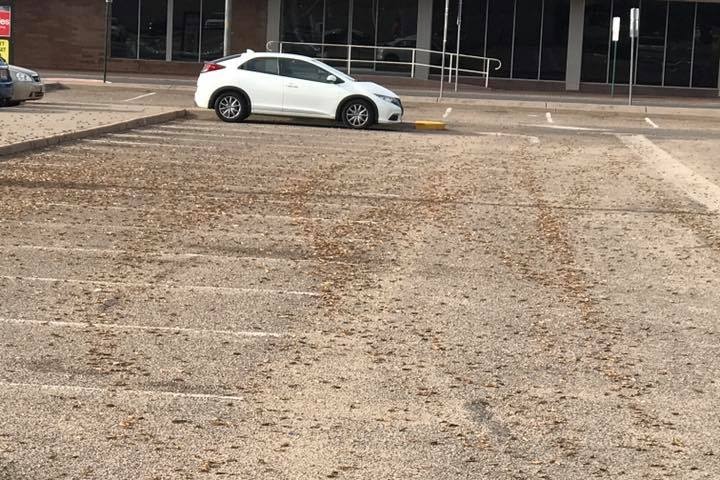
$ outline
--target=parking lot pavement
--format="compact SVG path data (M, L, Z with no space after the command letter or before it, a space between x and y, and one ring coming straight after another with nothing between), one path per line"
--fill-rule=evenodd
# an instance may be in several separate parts
M711 478L718 469L717 376L720 371L717 319L720 248L712 163L706 157L720 143L709 129L668 118L656 129L639 117L598 118L590 130L547 129L545 111L456 109L450 132L365 131L260 122L230 125L215 121L184 120L104 135L8 157L0 164L0 462L0 478L256 478L401 478L406 479L505 478ZM438 105L409 106L410 118L438 115ZM576 117L557 116L553 124L584 127Z

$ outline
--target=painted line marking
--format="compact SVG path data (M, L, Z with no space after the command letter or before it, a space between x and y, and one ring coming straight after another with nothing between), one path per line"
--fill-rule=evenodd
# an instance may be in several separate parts
M540 144L540 139L535 136L516 134L505 133L497 132L476 132L478 135L487 136L503 137L520 138L528 140L532 144Z
M645 121L653 128L656 129L660 127L648 117L645 117Z
M450 115L452 113L453 109L452 107L448 107L443 115L442 119L447 119Z
M710 211L716 213L720 212L720 187L688 167L651 141L643 135L616 135L620 140L642 160L655 168L666 181L676 186L692 199L703 205Z
M111 330L124 330L131 331L136 330L153 332L157 331L175 333L184 333L200 335L208 334L222 336L253 337L263 338L267 337L280 338L281 334L266 332L201 329L178 327L148 326L144 325L128 325L97 323L91 323L60 321L51 321L5 318L0 317L0 323L15 324L19 325L46 326L72 328L93 328Z
M124 102L130 102L144 98L150 97L151 96L156 95L156 92L153 92L149 93L141 95L128 99L124 100Z
M317 298L323 296L316 292L267 289L244 288L222 287L166 284L162 283L128 282L96 281L88 280L68 279L40 277L31 277L0 275L0 279L15 281L22 281L44 283L64 283L80 285L88 285L112 287L155 288L161 288L171 290L181 290L207 292L215 292L238 295L243 294L265 294L312 297Z
M358 266L361 264L357 263L308 258L294 259L271 257L243 256L238 256L192 253L143 252L141 257L146 258L156 257L167 260L178 259L202 259L225 260L244 260L261 262L265 261L283 263L319 263L348 266ZM134 254L134 252L120 249L87 248L79 247L62 247L35 245L0 245L0 251L27 251L79 253L91 253L105 255L115 255Z
M237 401L244 401L243 397L227 395L201 394L197 394L152 390L116 389L109 388L89 387L66 385L38 384L26 383L4 382L0 382L0 388L13 388L34 389L54 391L60 391L107 394L123 394L156 397L169 397L208 400Z
M596 128L584 127L564 126L556 125L538 124L540 125L531 125L535 127L550 129L572 131L585 131L602 132L606 132L610 130L606 129L600 129Z
M546 118L548 123L553 124L554 122L552 115L550 112L547 112L546 114Z
M212 145L201 146L161 143L141 142L137 142L121 141L105 139L86 139L81 141L84 143L111 145L137 146L148 147L165 147L182 148L200 150L216 149L218 148Z

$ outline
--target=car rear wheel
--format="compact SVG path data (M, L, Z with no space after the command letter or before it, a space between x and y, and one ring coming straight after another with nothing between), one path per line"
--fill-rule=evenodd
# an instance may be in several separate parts
M236 92L227 92L219 95L215 102L215 110L218 117L225 122L240 122L246 119L250 113L246 102L242 95Z
M350 101L344 105L341 115L343 123L346 127L354 129L365 129L373 125L375 120L373 111L370 105L366 100L358 99Z

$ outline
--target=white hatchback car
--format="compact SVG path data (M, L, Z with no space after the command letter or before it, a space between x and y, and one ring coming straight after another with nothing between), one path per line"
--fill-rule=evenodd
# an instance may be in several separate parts
M317 60L299 55L272 53L257 53L249 51L243 54L226 57L205 65L198 79L195 102L201 108L214 109L221 120L228 122L239 122L254 114L331 119L342 121L345 126L356 129L367 128L377 123L401 123L404 111L400 98L390 90L371 82L359 82L339 71Z

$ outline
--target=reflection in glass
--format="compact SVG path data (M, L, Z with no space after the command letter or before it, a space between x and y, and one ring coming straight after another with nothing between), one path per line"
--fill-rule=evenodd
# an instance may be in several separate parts
M546 80L564 80L566 76L567 52L570 0L545 0L543 28L543 38L541 60L541 79Z
M643 0L641 10L637 69L637 83L647 85L661 85L663 78L663 63L665 51L665 34L667 23L668 1Z
M509 77L512 52L512 36L514 28L514 6L515 2L510 0L491 0L488 12L487 47L487 56L500 59L503 63L501 70L492 72L492 76L499 77Z
M607 82L608 55L608 46L610 30L611 2L604 0L587 0L585 10L581 80L585 82Z
M665 86L689 86L693 39L694 35L695 4L688 3L670 2L670 20L668 28L666 62L665 71Z
M692 87L718 88L718 74L720 66L720 4L704 4L697 3L697 22L695 32L695 38L693 76Z
M143 0L141 3L140 16L140 36L139 55L140 59L146 59L165 60L166 56L167 3L167 0Z
M512 78L533 79L537 79L539 71L539 51L541 31L542 5L542 0L516 0L515 38L513 59Z
M415 48L417 43L417 21L418 15L417 8L418 0L379 0L377 27L377 45L400 48ZM405 62L412 62L412 52L405 50L389 50L387 55L398 61ZM380 69L387 70L408 72L411 67L403 66L380 65Z
M225 9L224 0L203 0L202 19L201 46L201 61L216 59L223 56L224 48L224 37Z
M139 0L115 0L112 6L111 50L111 56L117 58L125 58L136 59L138 54L137 50L138 44L138 12Z
M200 20L201 0L174 0L173 21L173 47L172 60L180 60L189 61L193 60L197 61L199 52L200 32Z

